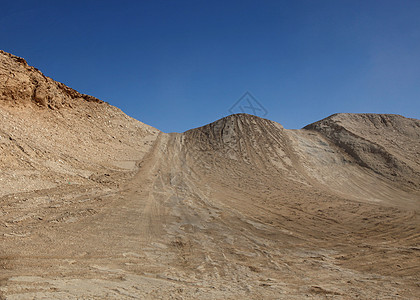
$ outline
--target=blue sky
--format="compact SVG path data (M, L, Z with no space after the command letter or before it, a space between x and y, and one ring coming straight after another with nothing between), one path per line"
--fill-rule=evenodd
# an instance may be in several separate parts
M3 1L0 13L0 49L22 57L49 76L81 92L92 95L120 108L130 116L166 132L183 131L206 124L229 114L229 109L248 90L268 112L266 117L280 123L287 128L299 128L336 112L358 112L395 113L420 119L420 1L336 1L199 1L52 1L17 1Z

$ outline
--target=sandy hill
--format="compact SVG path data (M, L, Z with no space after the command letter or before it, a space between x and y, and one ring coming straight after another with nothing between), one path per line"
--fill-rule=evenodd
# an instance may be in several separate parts
M24 59L1 51L0 56L0 164L2 172L0 174L0 196L15 192L31 191L71 184L89 184L93 180L103 180L102 176L122 169L133 170L136 162L151 144L157 134L157 130L129 117L116 108L91 96L81 94L72 89L45 76L37 69L29 66Z
M305 129L317 131L327 138L333 143L344 150L348 154L360 165L369 169L381 175L390 180L398 183L418 190L420 181L420 120L406 118L398 115L382 114L336 114L325 119L306 126Z
M361 114L337 114L297 130L286 130L278 123L247 114L232 115L184 133L166 134L129 117L116 108L93 97L81 94L47 77L18 57L0 52L0 298L13 299L237 299L417 299L420 294L419 280L420 240L420 121L395 115Z

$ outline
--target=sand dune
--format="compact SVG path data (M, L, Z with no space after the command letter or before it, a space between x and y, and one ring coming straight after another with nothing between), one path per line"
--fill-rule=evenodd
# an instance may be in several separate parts
M419 279L420 273L420 121L396 115L362 114L337 114L297 130L284 129L279 123L246 114L236 114L184 133L164 133L127 116L118 109L91 96L83 95L45 76L22 59L0 51L0 298L11 299L353 299L418 299L420 295Z

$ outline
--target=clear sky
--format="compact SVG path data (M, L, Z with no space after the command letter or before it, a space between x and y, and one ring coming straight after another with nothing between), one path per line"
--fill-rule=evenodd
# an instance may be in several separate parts
M120 108L130 116L166 132L181 131L206 124L229 114L229 110L248 90L267 111L266 118L279 122L287 128L298 128L337 112L360 112L395 113L420 119L420 1L397 0L393 1L382 0L282 1L209 1L41 1L16 1L2 1L0 12L0 49L22 57L45 74L83 93L90 94Z

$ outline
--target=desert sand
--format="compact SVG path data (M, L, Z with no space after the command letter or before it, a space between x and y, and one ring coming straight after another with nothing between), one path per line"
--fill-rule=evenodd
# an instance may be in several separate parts
M121 110L91 96L82 94L45 76L23 59L0 51L0 299L420 299L420 120L385 114L336 114L297 130L284 129L279 123L246 114L231 115L208 125L181 133L164 133L125 115Z

